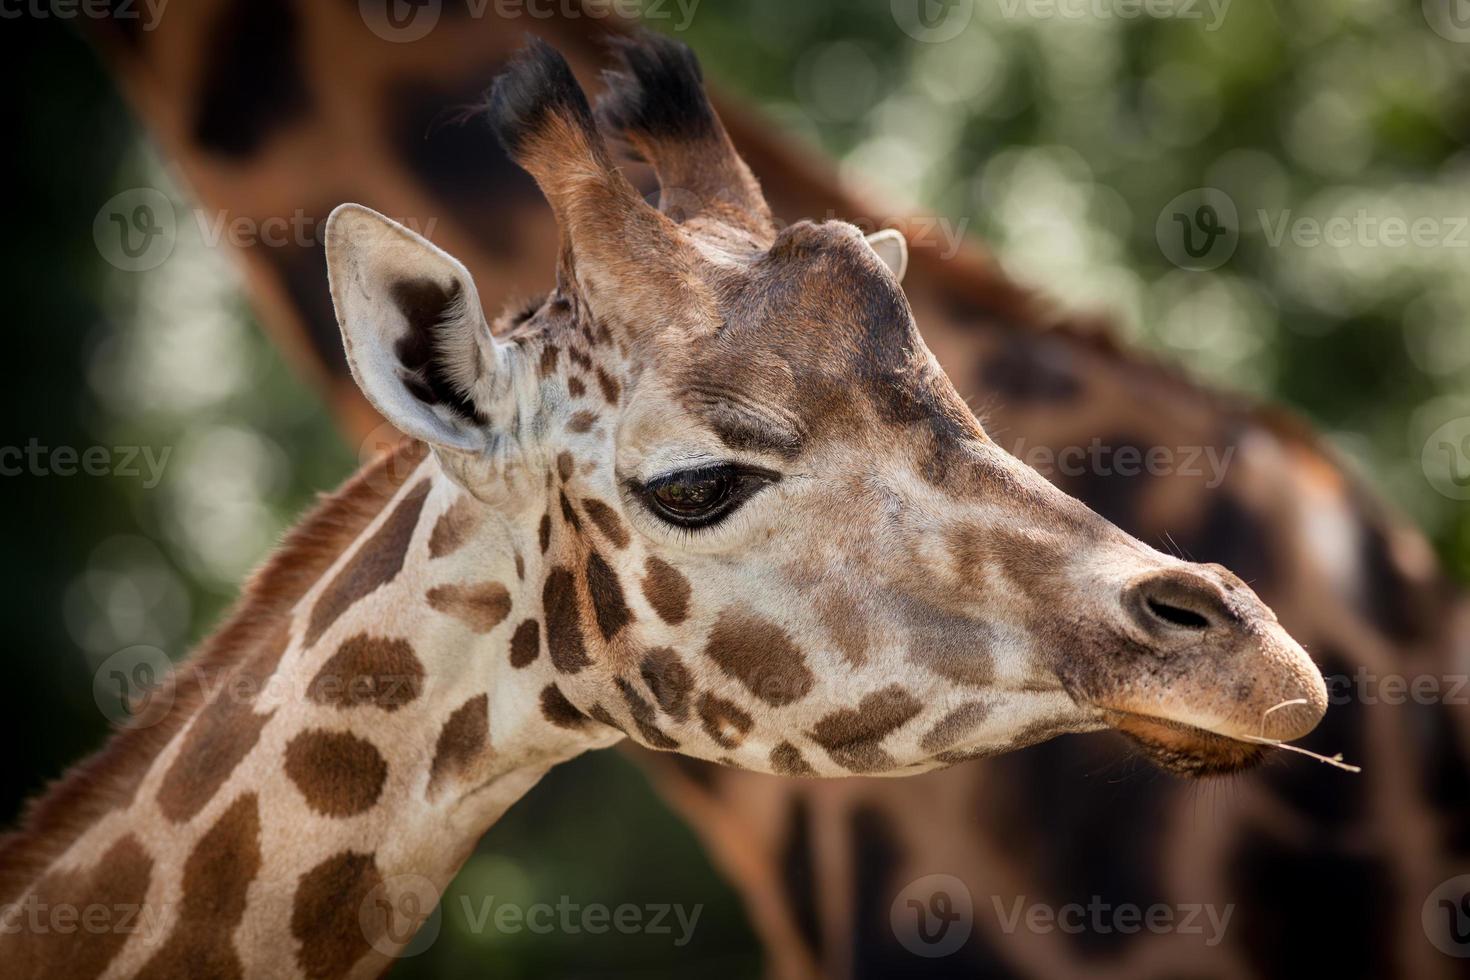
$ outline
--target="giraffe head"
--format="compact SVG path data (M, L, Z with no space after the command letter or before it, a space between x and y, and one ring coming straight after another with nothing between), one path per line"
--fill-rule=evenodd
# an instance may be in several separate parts
M697 63L683 45L647 36L617 46L621 63L595 116L561 56L536 42L497 80L487 114L509 153L534 177L553 208L562 239L556 289L534 306L487 322L466 268L423 238L363 207L345 204L331 216L327 242L332 291L354 375L375 407L401 430L424 441L473 506L495 513L528 556L524 601L543 610L544 630L516 640L544 646L562 704L649 745L757 770L804 774L905 773L1026 744L1063 732L1118 727L1164 767L1197 774L1247 766L1263 751L1249 737L1299 738L1325 711L1325 685L1311 661L1246 585L1222 567L1191 564L1152 550L1091 512L992 443L923 344L900 286L907 253L896 233L867 236L839 221L778 226L702 91ZM601 132L616 133L655 168L661 189L658 207L645 202L614 165Z

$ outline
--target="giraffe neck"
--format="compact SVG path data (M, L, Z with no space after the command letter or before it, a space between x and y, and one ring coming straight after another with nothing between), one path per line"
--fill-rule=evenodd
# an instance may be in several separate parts
M28 839L25 830L0 850L40 871L5 910L20 926L0 934L0 953L25 966L19 975L118 976L255 974L376 975L414 930L413 910L426 915L483 833L553 765L622 735L581 715L559 696L541 648L540 550L534 531L522 541L509 522L466 495L430 457L415 449L395 455L397 473L379 468L360 477L357 490L376 497L381 509L350 527L331 527L341 514L314 515L297 534L330 531L347 544L320 558L312 583L280 583L282 554L251 585L246 604L208 650L181 667L152 757L126 760L135 774L127 796L94 803L99 815L67 842ZM137 907L129 929L82 935L50 928L56 908L94 905ZM28 823L41 828L49 800L42 800ZM261 599L280 587L288 593L263 610Z

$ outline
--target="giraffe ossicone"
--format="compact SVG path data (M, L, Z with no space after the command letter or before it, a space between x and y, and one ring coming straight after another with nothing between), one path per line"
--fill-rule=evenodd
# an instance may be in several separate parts
M670 40L645 36L617 44L620 64L595 115L559 54L534 42L496 83L487 113L504 145L543 189L562 235L556 288L535 307L488 321L465 266L421 236L358 204L335 210L326 237L330 286L353 375L379 413L413 439L310 517L248 587L239 614L182 673L207 667L246 684L187 682L154 732L125 732L102 755L111 783L61 788L0 849L0 902L65 898L99 888L99 868L126 866L112 890L165 911L157 934L66 946L33 931L0 936L23 971L68 962L74 975L375 974L400 940L371 910L407 881L445 886L484 830L554 764L621 740L784 776L907 775L1069 733L1116 726L1167 769L1193 774L1234 771L1269 751L1246 738L1294 739L1313 729L1327 706L1321 674L1250 589L1225 569L1179 561L1128 537L992 443L924 345L898 282L907 261L902 237L834 221L778 226L704 95L692 53ZM662 186L658 208L645 202L617 169L602 133L616 132L653 166ZM82 798L87 815L44 827L47 815Z

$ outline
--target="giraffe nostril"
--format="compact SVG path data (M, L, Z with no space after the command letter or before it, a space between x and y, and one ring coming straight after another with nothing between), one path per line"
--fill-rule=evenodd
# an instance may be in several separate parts
M1235 620L1220 587L1206 577L1182 569L1171 569L1143 577L1131 584L1125 592L1124 604L1134 621L1146 631L1162 639L1173 637L1181 638L1228 625Z
M1145 600L1145 606L1154 616L1174 626L1190 629L1205 629L1210 625L1209 620L1198 612L1178 606L1172 605L1159 599L1150 597Z

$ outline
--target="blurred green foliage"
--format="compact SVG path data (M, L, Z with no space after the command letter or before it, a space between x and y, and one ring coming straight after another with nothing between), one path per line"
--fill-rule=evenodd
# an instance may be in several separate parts
M1075 307L1112 310L1129 337L1171 353L1203 379L1287 403L1314 420L1385 495L1426 529L1459 577L1470 577L1470 508L1435 493L1419 463L1426 437L1442 422L1470 413L1470 231L1453 245L1453 225L1470 215L1464 142L1470 115L1470 48L1431 31L1419 4L1340 0L1309 4L1227 3L1219 20L1030 16L1025 0L976 2L969 27L947 43L920 43L896 27L888 0L854 3L753 0L698 6L687 34L717 84L763 106L786 130L840 158L844 175L890 196L897 215L914 202L946 215L952 228L989 241L1014 274ZM106 723L92 699L92 671L113 650L146 643L179 658L211 626L245 574L316 492L335 486L355 465L310 386L290 372L257 327L226 258L182 222L175 256L152 273L121 274L99 259L90 227L100 205L121 188L171 183L87 49L63 22L7 22L0 35L13 98L4 101L13 168L3 271L16 346L5 390L6 445L148 445L173 453L159 487L133 479L3 479L8 563L3 602L12 677L5 715L20 763L4 777L4 815L101 739ZM715 875L692 834L658 802L634 765L610 752L561 768L493 830L445 900L439 938L399 976L683 974L704 965L722 975L758 973L760 960L737 899ZM672 937L473 932L464 919L487 894L515 902L702 905L695 942L671 955ZM1154 235L1157 216L1177 194L1205 185L1228 193L1240 215L1240 245L1218 270L1192 273L1170 264ZM1360 237L1340 247L1271 241L1274 224L1360 214L1436 220L1443 240L1426 247L1394 247Z

